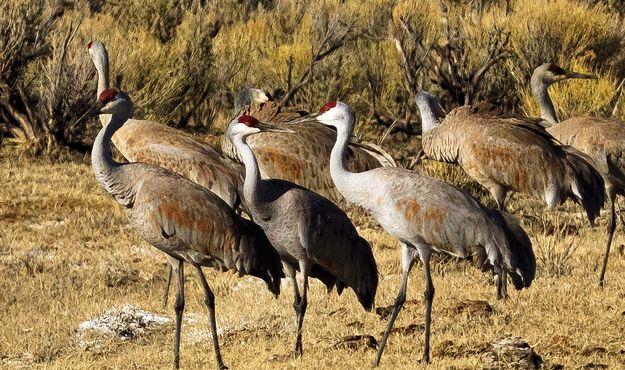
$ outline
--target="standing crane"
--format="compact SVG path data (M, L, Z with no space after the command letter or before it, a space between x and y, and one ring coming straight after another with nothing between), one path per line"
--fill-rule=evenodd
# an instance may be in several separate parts
M604 183L602 177L584 155L573 148L560 145L535 119L507 115L487 103L482 103L475 107L464 106L452 110L446 117L436 98L428 92L422 92L417 95L416 101L422 117L423 149L427 157L443 162L459 164L468 175L490 191L500 210L505 210L506 195L510 192L522 192L544 200L550 210L570 198L582 205L592 226L604 202Z
M541 118L552 125L546 130L563 144L571 146L581 151L591 158L605 183L606 196L610 205L610 217L607 229L607 241L598 284L603 287L612 240L616 227L616 219L615 204L617 195L625 195L625 127L623 123L614 120L592 117L573 117L559 123L553 104L548 92L548 88L551 84L571 78L586 79L592 79L597 77L590 75L567 71L554 64L543 64L535 69L532 75L531 82L532 93L539 104L541 109Z
M235 209L240 207L244 208L239 192L242 187L242 177L243 169L241 165L223 157L209 145L180 130L153 121L129 119L116 133L113 138L113 142L124 158L131 162L141 162L151 164L168 169L204 187L217 195L231 207ZM98 73L98 80L97 97L109 86L109 62L108 53L103 43L96 41L88 43L88 49L95 67ZM163 301L166 306L170 283L176 261L171 261ZM104 126L109 119L108 115L101 115L100 120Z
M174 350L174 367L179 368L180 335L184 302L184 276L183 263L187 262L197 270L205 296L205 303L208 307L212 339L218 368L225 369L219 348L215 317L215 304L214 295L207 282L201 267L209 266L224 270L235 270L241 275L249 274L263 279L271 292L278 296L280 288L280 280L283 275L279 256L257 224L240 217L219 197L207 189L167 169L144 163L117 163L112 157L111 142L113 136L129 119L133 106L131 99L124 93L114 88L103 90L99 97L99 108L94 114L110 114L110 120L99 132L94 143L92 153L92 165L95 176L102 187L123 207L131 226L142 238L177 262L178 292L175 307L176 316Z
M296 107L281 107L260 89L244 89L237 98L237 115L252 115L262 122L268 122L295 132L295 134L272 132L265 132L249 137L247 141L257 158L261 176L265 178L277 178L286 180L310 189L337 203L344 199L335 188L328 171L331 148L336 139L336 132L330 128L306 119L307 112L302 111ZM392 157L377 145L365 142L360 143L350 142L347 158L348 167L352 170L358 172L379 167L396 166ZM222 152L233 160L241 161L238 150L224 134L221 141Z
M426 363L430 361L430 336L431 310L435 290L430 271L430 258L433 251L443 252L462 258L468 257L477 246L481 247L496 270L507 270L515 287L519 289L529 287L535 275L535 258L529 239L513 217L484 207L470 195L440 180L400 168L379 168L358 173L350 172L345 163L345 156L354 127L355 115L349 106L341 102L329 102L321 108L320 114L316 116L316 121L337 128L337 139L331 154L330 173L337 188L349 202L356 203L370 212L387 232L400 241L402 248L402 280L392 313L373 365L378 366L394 322L405 301L409 272L418 257L424 264L426 286L424 294L425 302L425 341L423 359ZM500 275L499 286L504 283Z
M282 131L286 129L262 123L252 116L244 115L230 122L227 132L228 137L236 147L245 166L244 196L253 219L259 224L281 257L285 271L292 281L294 289L294 308L296 313L297 327L294 354L297 358L302 355L302 325L307 306L308 277L316 277L326 285L329 293L335 286L339 295L345 287L352 287L365 311L370 311L373 306L378 283L377 267L370 247L367 241L359 236L355 228L345 213L332 202L316 193L296 184L284 180L274 179L261 179L258 163L252 150L246 141L249 136L263 132ZM296 278L296 270L299 270L303 278L301 293Z

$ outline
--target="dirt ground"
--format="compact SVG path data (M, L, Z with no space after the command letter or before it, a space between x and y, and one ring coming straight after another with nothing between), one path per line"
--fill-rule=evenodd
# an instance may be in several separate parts
M20 158L7 146L0 152L0 368L170 368L172 363L173 326L171 322L128 340L112 339L95 346L83 346L77 332L80 324L112 308L130 305L158 315L174 318L172 304L163 309L161 298L166 276L166 260L163 254L144 242L128 228L123 210L97 185L88 163L58 163ZM619 223L604 290L597 287L598 264L604 248L606 218L604 214L593 230L582 217L580 207L570 204L553 211L544 211L540 203L517 195L509 205L530 235L538 261L537 277L530 288L522 292L511 291L508 301L496 301L492 278L466 262L448 258L437 258L432 267L436 294L433 309L432 340L432 368L473 368L485 366L483 353L489 342L507 335L522 337L542 357L546 368L625 368L625 243L623 224ZM393 303L400 280L399 244L364 216L353 212L362 236L371 242L381 275L376 301L377 312L364 313L352 291L327 295L321 284L313 280L303 332L304 358L290 359L295 329L291 285L284 283L281 296L276 300L256 279L204 269L217 298L217 318L224 361L231 369L308 368L358 369L371 367L375 355L374 340L379 340L386 324L385 308ZM421 266L414 267L409 284L408 300L396 323L397 330L391 336L382 361L382 368L416 368L423 349L423 276ZM187 269L187 302L181 349L182 368L213 368L215 364L201 290L193 270ZM424 169L457 177L458 170L427 164ZM349 336L365 336L363 340L345 340Z

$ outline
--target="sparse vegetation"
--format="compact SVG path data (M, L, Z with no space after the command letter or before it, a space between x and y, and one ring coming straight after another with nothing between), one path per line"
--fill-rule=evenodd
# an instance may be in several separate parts
M263 88L282 100L315 110L327 100L338 99L352 104L360 121L356 133L378 143L387 127L394 126L382 144L403 165L408 167L419 148L419 120L412 96L420 88L434 91L447 108L484 99L520 114L538 115L538 109L531 96L528 80L534 66L552 61L576 71L597 74L598 81L570 81L550 88L560 118L584 114L625 118L625 34L623 2L608 0L474 0L470 1L344 0L248 0L219 2L210 0L46 1L9 0L0 3L0 133L6 137L0 148L0 335L0 367L104 368L169 367L173 330L125 341L112 341L92 352L81 347L76 332L80 322L128 304L171 318L173 310L160 308L166 269L165 258L128 229L123 211L98 187L88 165L75 161L59 162L60 154L88 152L92 132L76 133L67 130L95 97L96 78L85 44L97 39L108 45L113 83L128 91L136 105L135 117L154 119L173 126L196 130L212 144L233 111L233 94L245 85ZM568 204L545 212L541 201L515 194L508 205L532 239L538 262L537 278L530 289L496 302L492 277L449 257L432 263L437 298L434 304L432 353L436 368L473 368L484 365L481 352L491 341L509 334L522 337L544 358L546 368L625 367L623 335L625 286L622 223L617 230L605 289L596 289L597 268L604 248L606 216L592 230L576 205ZM375 314L363 313L352 292L327 297L320 284L312 283L304 337L305 357L296 361L287 356L295 328L289 284L277 301L253 280L205 269L217 298L217 311L225 362L233 368L369 368L375 353L365 339L344 345L340 338L379 338L387 322ZM414 271L409 285L408 300L382 361L383 368L412 368L422 349L422 272ZM401 274L397 244L358 208L349 211L362 236L371 242L381 275L376 303L379 309L392 304ZM193 281L187 287L188 336L182 339L182 366L203 369L213 365L202 294ZM414 168L470 192L491 208L495 204L485 190L456 167L426 160ZM456 307L463 301L486 301L492 311L477 318Z
M446 0L407 1L377 0L364 3L355 0L293 1L287 0L226 2L186 0L173 3L166 0L96 1L76 2L10 0L0 5L2 32L0 60L0 131L25 143L37 153L54 153L59 146L85 151L84 139L66 132L66 127L81 114L85 105L95 94L94 74L84 44L95 38L106 43L111 56L113 82L129 92L137 105L136 117L152 118L177 127L220 127L232 113L233 94L244 86L262 87L282 99L315 109L331 98L348 101L355 109L360 120L359 132L372 139L384 127L396 122L394 132L419 133L418 117L412 97L417 88L434 90L447 108L483 99L526 114L536 114L536 109L527 82L534 67L547 61L599 75L600 81L567 82L551 88L561 118L572 114L623 115L622 82L625 77L625 56L622 5L612 1L555 0L537 5L534 0L486 1L463 2Z

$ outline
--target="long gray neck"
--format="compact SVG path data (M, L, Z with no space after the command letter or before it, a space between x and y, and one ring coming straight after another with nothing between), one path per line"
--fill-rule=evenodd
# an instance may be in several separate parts
M337 127L337 137L331 152L330 163L330 170L331 176L335 184L350 174L346 166L346 153L350 138L351 138L353 130L353 125L348 125L346 126L341 126Z
M259 197L258 197L261 185L260 173L257 161L253 152L243 137L237 136L233 138L233 142L245 167L244 194L245 199L248 205L253 207L258 205L259 201Z
M109 87L109 67L108 62L105 57L99 60L99 63L96 63L96 69L98 73L98 84L97 91L98 97L105 90Z
M540 80L539 77L532 76L531 85L532 93L534 97L537 101L540 107L541 111L541 118L553 124L558 122L557 116L551 99L548 92L548 85Z
M98 54L93 57L93 61L98 74L98 79L97 92L96 101L101 93L105 90L109 88L109 68L108 55L104 52L98 52ZM104 115L100 114L99 118L102 124L105 125L109 119L109 115Z
M337 137L330 156L330 172L332 180L339 191L348 201L352 202L356 201L351 196L351 191L352 187L350 183L355 174L349 171L346 165L346 153L353 130L354 122L352 121L345 125L339 125L337 128Z
M439 117L435 114L432 106L432 102L418 104L418 109L419 109L422 122L422 133L426 133L431 131L439 126Z
M122 163L114 161L111 150L111 142L113 134L123 125L126 120L112 114L110 121L99 131L94 142L91 156L92 166L96 179L105 190L116 198L122 205L127 206L132 203L133 195L133 185L130 180L126 178L121 170Z

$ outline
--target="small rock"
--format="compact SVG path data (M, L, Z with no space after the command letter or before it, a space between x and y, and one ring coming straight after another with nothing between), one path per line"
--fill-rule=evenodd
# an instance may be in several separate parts
M513 368L517 369L538 369L542 363L542 358L537 354L533 350L526 341L519 337L506 336L491 342L490 347L483 355L486 370L487 369Z
M87 350L98 349L103 342L113 339L124 340L129 340L145 334L150 331L157 329L170 322L170 318L156 315L133 306L126 305L121 308L114 308L91 320L85 321L80 324L77 333L80 347Z

